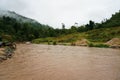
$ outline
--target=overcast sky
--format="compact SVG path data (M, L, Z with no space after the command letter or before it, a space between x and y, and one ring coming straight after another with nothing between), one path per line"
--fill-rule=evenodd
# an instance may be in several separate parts
M100 22L104 19L106 18L110 18L112 14L120 10L120 0L0 0L0 7L1 9L5 9L9 10L14 11L22 15L36 20L40 22L40 23L47 24L55 28L61 28L61 23L65 23L66 27L68 28L76 22L80 25L88 23L89 20L92 20L96 22Z

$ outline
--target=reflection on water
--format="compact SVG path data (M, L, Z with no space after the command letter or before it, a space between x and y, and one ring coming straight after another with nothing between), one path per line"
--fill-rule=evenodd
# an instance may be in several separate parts
M16 52L15 56L11 59L8 60L0 64L0 80L120 80L120 50L99 48L93 48L81 47L63 46L56 46L40 45L32 44L30 45L20 44L18 45L18 49Z

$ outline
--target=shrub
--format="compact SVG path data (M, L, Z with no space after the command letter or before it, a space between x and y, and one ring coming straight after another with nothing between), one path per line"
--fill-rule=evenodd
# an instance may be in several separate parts
M94 47L94 44L92 43L88 43L89 48L90 47Z
M57 42L55 41L54 40L53 45L57 45Z
M73 42L72 41L71 46L75 46L75 43Z
M32 41L33 42L31 43L40 44L40 41L37 39L36 39Z
M50 41L48 41L48 45L51 45Z

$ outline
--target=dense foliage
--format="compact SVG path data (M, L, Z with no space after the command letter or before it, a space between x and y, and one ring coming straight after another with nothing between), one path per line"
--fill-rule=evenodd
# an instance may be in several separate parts
M6 38L10 37L13 39L11 40L20 41L29 41L34 39L37 38L41 37L42 38L50 36L52 36L52 33L51 33L53 29L54 28L52 28L47 25L45 25L37 23L21 23L16 20L16 19L8 17L3 16L3 17L0 18L0 37L1 35L4 39L4 37Z

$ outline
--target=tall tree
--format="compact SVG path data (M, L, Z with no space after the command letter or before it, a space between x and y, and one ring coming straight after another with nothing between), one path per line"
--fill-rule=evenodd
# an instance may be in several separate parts
M62 29L65 29L65 25L66 24L62 23Z

